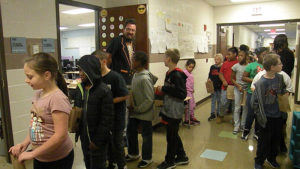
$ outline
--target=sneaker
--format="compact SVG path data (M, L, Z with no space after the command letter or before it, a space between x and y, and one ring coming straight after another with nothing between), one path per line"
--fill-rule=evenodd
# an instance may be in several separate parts
M249 135L250 131L246 129L245 128L241 137L242 140L247 140Z
M138 160L140 157L139 155L133 155L127 154L125 157L126 162L129 162Z
M215 114L211 114L209 118L208 117L208 121L214 120L216 118Z
M176 157L175 160L175 164L178 165L185 165L189 163L189 158L186 156L182 156L184 157Z
M253 137L257 142L258 140L258 135L256 134L254 134Z
M233 134L236 135L239 131L239 126L235 126L237 127L234 127Z
M176 168L176 164L174 163L170 163L165 161L163 162L159 165L158 164L157 169L171 169Z
M195 118L191 118L191 121L195 123L196 124L200 124L200 121Z
M222 123L224 116L218 116L216 119L216 123L218 124Z
M271 161L270 162L267 158L266 162L273 168L280 168L280 165L275 161L277 160Z
M239 131L243 132L244 130L244 126L240 126Z
M140 168L144 168L151 164L153 161L151 160L144 160L140 161L137 167Z
M254 169L262 169L262 165L261 165L257 163L255 163Z

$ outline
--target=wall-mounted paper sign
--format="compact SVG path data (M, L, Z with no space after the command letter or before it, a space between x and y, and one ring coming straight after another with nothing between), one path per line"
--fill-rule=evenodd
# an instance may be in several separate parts
M110 18L110 22L114 22L115 18L113 16L111 17Z
M113 38L114 38L114 33L110 33L110 37Z
M42 44L43 52L50 53L56 52L55 51L54 39L42 39Z
M12 37L11 40L11 52L14 53L25 53L27 52L26 47L26 38L20 37Z
M114 25L112 23L110 26L111 31L112 30L114 29Z

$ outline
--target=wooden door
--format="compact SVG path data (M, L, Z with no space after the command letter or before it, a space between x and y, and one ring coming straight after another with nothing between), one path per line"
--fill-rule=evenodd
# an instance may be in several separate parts
M148 49L148 40L147 17L147 9L146 4L141 4L143 5L136 5L119 7L109 8L103 9L107 11L107 12L100 11L99 23L100 49L105 50L109 44L112 38L118 36L122 33L123 33L123 29L125 26L125 20L128 18L133 18L136 20L136 24L137 28L136 37L134 41L134 43L136 51L143 51L149 54ZM139 8L144 8L145 12L138 12ZM106 17L105 15L106 12Z

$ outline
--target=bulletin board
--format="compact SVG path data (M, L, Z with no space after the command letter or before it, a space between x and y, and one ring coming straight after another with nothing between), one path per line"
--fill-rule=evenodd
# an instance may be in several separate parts
M137 51L143 51L147 53L148 55L148 39L147 16L147 8L146 4L142 4L138 5L126 6L121 7L107 8L100 11L99 24L100 24L99 28L100 44L100 49L104 50L105 51L111 40L115 37L122 35L123 31L123 29L125 26L125 20L128 18L134 18L136 21L137 30L136 33L136 37L133 43L134 43L135 49Z
M194 58L195 53L208 53L209 51L210 38L211 38L210 32L204 31L204 30L199 34L193 34L193 25L182 20L180 20L170 15L157 12L157 14L155 15L157 23L156 22L157 27L154 29L150 29L150 33L149 37L150 39L151 53L164 53L167 49L171 48L175 48L179 49L181 55L181 59L185 59ZM203 27L198 29L203 29Z

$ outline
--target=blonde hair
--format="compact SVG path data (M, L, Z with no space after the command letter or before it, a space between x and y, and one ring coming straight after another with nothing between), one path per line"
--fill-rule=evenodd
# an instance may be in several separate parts
M177 64L180 58L180 54L178 49L172 48L174 49L168 49L165 53L166 57L170 57L172 62L176 64Z
M101 60L108 59L107 53L102 51L100 49L95 51L90 55L93 55L97 57L97 58Z
M274 53L271 53L267 54L264 58L263 62L263 66L266 71L270 71L271 70L271 66L276 66L278 63L278 59L280 59L280 56Z
M219 53L215 55L215 57L219 57L221 60L222 63L224 60L224 58L222 54L220 53Z

